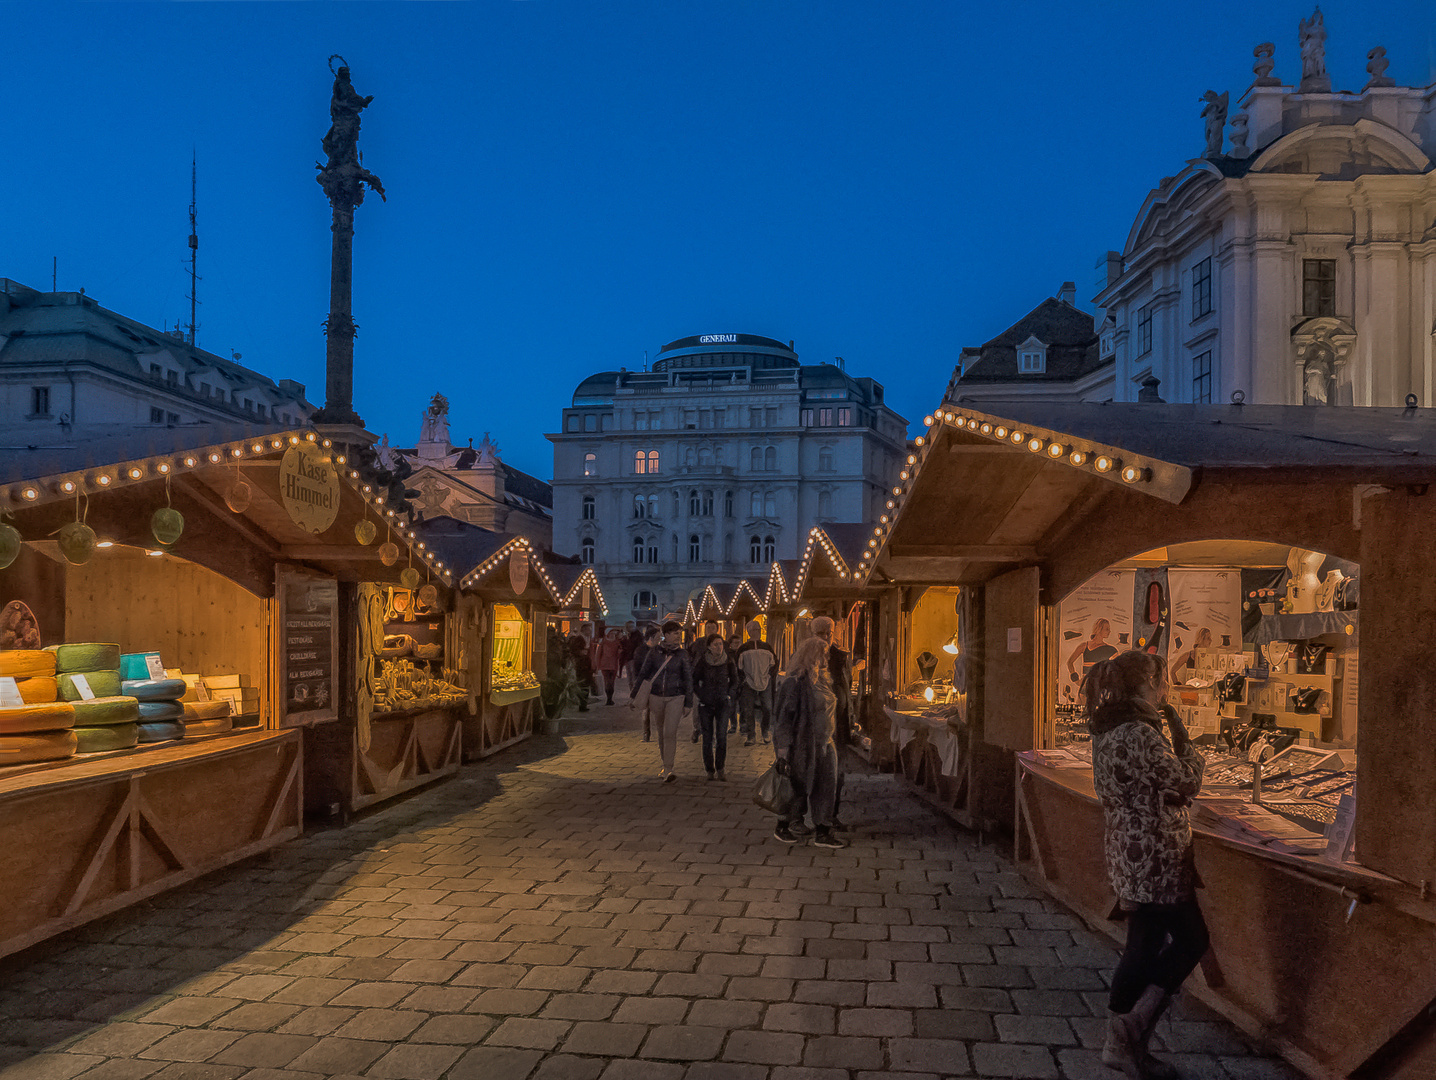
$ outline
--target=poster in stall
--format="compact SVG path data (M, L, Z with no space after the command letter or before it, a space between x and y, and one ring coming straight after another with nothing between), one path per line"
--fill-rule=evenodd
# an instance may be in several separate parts
M337 693L336 634L338 610L338 586L335 580L285 574L281 578L280 603L280 648L284 723L300 725L337 717Z
M1241 573L1236 570L1186 570L1172 569L1167 572L1171 602L1171 630L1167 654L1172 682L1184 683L1195 676L1198 649L1238 654L1242 649Z
M1076 705L1082 678L1092 665L1133 647L1132 638L1135 577L1132 571L1106 571L1095 576L1065 599L1059 608L1059 680L1057 700L1060 705Z

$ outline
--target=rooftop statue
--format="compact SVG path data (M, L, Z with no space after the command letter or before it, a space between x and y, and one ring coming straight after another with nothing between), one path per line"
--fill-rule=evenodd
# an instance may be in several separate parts
M1366 87L1389 87L1395 85L1395 80L1384 75L1389 65L1384 46L1376 46L1369 51L1367 55L1368 63L1365 67L1371 77Z
M1221 156L1222 151L1225 124L1228 111L1229 93L1225 92L1219 95L1215 91L1209 90L1200 99L1204 104L1201 115L1205 121L1206 148L1204 156L1209 157Z
M1269 42L1263 42L1254 47L1253 53L1255 60L1253 67L1253 72L1256 77L1255 84L1260 86L1279 85L1281 80L1270 75L1274 68L1274 44Z
M1299 22L1299 42L1302 61L1302 77L1299 92L1330 92L1331 84L1325 68L1325 43L1327 35L1322 14L1318 5L1309 21L1305 18Z
M1231 145L1229 156L1233 158L1244 159L1250 156L1250 150L1247 144L1249 117L1245 112L1239 112L1230 119L1230 139Z

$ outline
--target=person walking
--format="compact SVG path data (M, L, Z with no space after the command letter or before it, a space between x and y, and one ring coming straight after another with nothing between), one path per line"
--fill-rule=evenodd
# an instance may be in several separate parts
M811 622L812 633L826 644L826 663L829 682L833 690L832 708L835 744L839 747L838 764L838 775L834 799L833 828L841 832L845 827L840 816L846 774L842 766L842 749L852 742L851 670L848 653L834 642L835 626L834 619L821 615Z
M621 638L620 663L620 672L629 683L630 697L633 689L633 672L632 664L636 648L642 640L642 634L637 630L634 621L627 621Z
M724 771L726 756L728 715L738 677L736 665L728 653L721 634L715 633L709 636L706 649L695 665L694 685L702 738L702 752L705 769L709 780L727 781Z
M1126 945L1111 980L1107 1037L1101 1054L1103 1063L1134 1080L1164 1080L1179 1075L1171 1065L1152 1056L1147 1046L1160 1015L1209 947L1209 934L1195 893L1200 884L1196 872L1188 807L1200 790L1205 763L1174 710L1163 702L1167 687L1165 661L1158 655L1130 650L1092 664L1081 686L1092 735L1093 780L1104 815L1104 851L1109 880L1118 899L1117 912L1127 923Z
M789 661L787 675L779 684L773 726L773 743L777 767L789 777L794 789L794 803L787 816L778 821L773 836L787 845L798 842L792 826L800 824L804 809L811 813L815 832L812 845L837 850L848 845L833 832L838 766L832 719L835 705L826 662L826 646L819 637L810 637L798 646Z
M727 734L735 734L738 730L738 723L739 705L742 682L741 674L734 684L728 711ZM725 648L729 657L733 660L736 669L737 656L742 644L742 635L735 630L725 641Z
M754 744L757 731L760 725L763 741L767 744L772 722L774 697L773 676L777 663L775 654L762 637L762 624L754 619L747 624L748 641L739 649L736 659L741 675L739 694L739 722L746 747Z
M568 637L567 646L574 668L575 677L577 681L578 711L583 712L588 711L589 694L596 693L593 675L593 667L588 638L582 634L575 632Z
M660 631L655 627L649 627L644 631L641 639L635 648L634 655L631 664L629 686L629 700L631 704L641 685L638 675L648 654L657 647L660 639ZM651 741L651 722L649 712L646 708L643 712L643 742Z
M622 642L617 628L612 628L594 645L594 665L602 679L607 705L613 705L613 696L621 660Z
M647 652L638 675L639 686L650 677L653 681L648 698L646 712L657 732L662 766L660 774L665 782L673 782L677 778L674 770L678 730L684 711L694 706L693 664L682 644L682 625L672 619L662 624L663 637L661 643Z

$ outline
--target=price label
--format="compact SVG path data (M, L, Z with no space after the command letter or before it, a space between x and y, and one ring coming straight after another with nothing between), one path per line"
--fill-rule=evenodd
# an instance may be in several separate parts
M25 703L19 691L16 679L12 677L0 677L0 708L18 708L23 707Z
M159 654L147 654L145 660L150 678L154 680L161 680L166 678L165 670L161 658Z
M193 686L197 701L209 701L211 698L208 687L204 684L202 680L196 680Z
M96 696L85 675L76 673L71 676L72 682L76 690L83 700L93 700Z

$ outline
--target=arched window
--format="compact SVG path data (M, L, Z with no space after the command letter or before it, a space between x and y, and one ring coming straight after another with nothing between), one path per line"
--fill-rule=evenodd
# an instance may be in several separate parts
M769 535L764 537L763 546L763 561L770 563L774 561L776 545L774 536Z
M755 535L750 537L750 563L757 564L762 561L762 541L759 536Z
M659 536L654 536L649 539L647 549L647 561L652 564L656 564L658 561L659 550L658 552Z
M671 545L672 557L671 561L676 564L679 560L679 539L677 533L671 535Z
M764 450L764 467L765 471L777 471L778 466L777 459L777 452L776 447L770 446Z
M642 475L647 473L647 457L644 451L640 450L635 452L634 463L635 474Z
M757 472L762 471L763 455L762 447L754 446L751 451L751 471Z
M643 496L639 495L634 497L633 512L634 519L640 519L646 517L646 512L647 502Z
M690 535L689 540L689 562L695 563L701 561L701 542L699 536L695 535Z
M771 519L777 518L776 493L772 491L764 492L764 516Z
M656 594L648 590L643 590L634 594L633 605L635 611L639 611L651 609L657 607L657 599Z
M584 455L584 467L583 474L587 477L597 476L597 458L596 454L591 452Z
M655 519L659 517L659 502L657 494L648 496L648 517Z
M708 447L700 447L698 453L698 464L701 466L709 466L713 464L712 450Z
M725 492L724 501L724 516L731 519L734 515L734 495L733 491L729 490Z
M689 516L698 516L700 512L700 507L699 494L696 488L689 491Z
M594 563L595 547L594 539L590 537L586 537L582 540L581 553L582 562L586 565L591 565Z
M705 490L702 495L700 512L703 517L712 516L714 505L714 494L712 490Z
M818 470L821 472L834 472L834 457L833 448L824 446L820 448L819 453Z
M763 509L763 498L761 492L754 490L751 495L750 516L754 518L762 517Z
M633 543L633 555L632 562L641 564L644 560L645 542L643 537L639 536L635 536Z
M685 448L684 457L684 465L692 467L695 463L695 451L692 446Z
M681 515L681 497L679 491L675 490L672 493L672 516L675 520Z
M659 473L659 453L655 450L651 450L647 452L647 470L649 474L656 475Z
M582 499L582 520L594 520L596 516L595 500L593 495L585 495Z
M827 519L832 517L833 513L832 507L833 503L831 491L824 490L819 492L818 499L818 516L822 519Z

